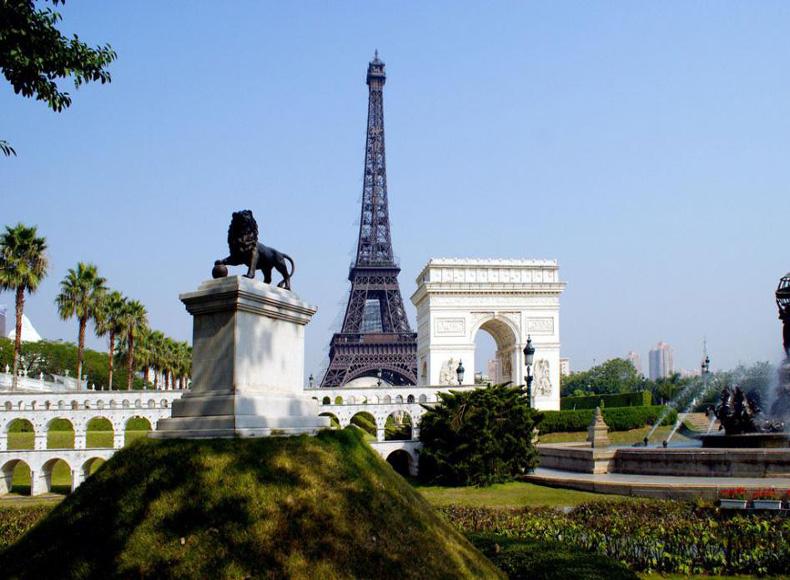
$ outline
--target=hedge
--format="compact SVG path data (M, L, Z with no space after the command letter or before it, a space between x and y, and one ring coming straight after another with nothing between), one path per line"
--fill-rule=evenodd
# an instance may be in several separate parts
M561 398L561 410L574 410L593 409L598 406L603 402L603 407L610 408L648 406L652 405L652 395L650 391L639 391L639 392L615 394L609 394L582 396L565 397Z
M662 406L643 406L639 407L602 408L602 412L606 423L611 431L624 431L639 428L649 424L653 425L668 407ZM592 420L594 409L579 410L543 411L543 419L539 426L540 433L586 431ZM674 424L677 419L677 410L671 409L661 424L668 425Z

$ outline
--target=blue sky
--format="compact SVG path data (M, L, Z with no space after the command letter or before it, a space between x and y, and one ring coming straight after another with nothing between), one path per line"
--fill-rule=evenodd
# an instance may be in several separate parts
M558 258L567 289L562 301L562 346L575 370L636 349L646 366L648 349L661 339L675 346L677 366L695 369L706 336L715 368L780 357L779 324L772 295L779 277L790 269L787 219L790 214L790 42L790 4L783 2L302 2L71 2L64 7L62 27L92 44L110 42L118 53L111 85L81 87L70 109L59 115L0 86L0 136L16 147L19 157L0 161L0 224L35 223L50 241L52 272L26 309L43 336L75 340L77 322L58 320L53 303L60 278L80 260L95 262L112 286L148 305L151 325L183 340L191 335L191 321L177 297L209 276L213 260L226 254L225 235L231 211L250 207L258 219L264 241L296 257L295 291L320 310L307 332L307 371L318 371L346 300L348 264L353 258L360 198L367 98L365 68L376 47L387 66L385 113L391 217L395 250L402 264L401 288L408 303L417 273L431 256Z

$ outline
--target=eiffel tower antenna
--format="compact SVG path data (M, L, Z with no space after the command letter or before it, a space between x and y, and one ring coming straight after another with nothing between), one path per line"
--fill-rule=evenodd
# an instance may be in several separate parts
M351 289L341 331L333 336L330 344L329 365L321 383L321 387L339 387L358 377L376 377L394 385L417 384L416 353L416 333L412 332L407 319L397 277L400 271L395 259L392 246L388 206L383 111L383 87L386 81L385 66L376 51L367 71L366 81L369 88L368 116L360 226L355 260L350 269L349 276Z

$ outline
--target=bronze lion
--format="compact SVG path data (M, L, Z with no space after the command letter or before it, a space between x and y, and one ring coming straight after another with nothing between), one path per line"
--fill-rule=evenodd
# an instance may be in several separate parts
M291 257L275 249L258 242L258 226L251 210L244 210L233 213L227 236L230 255L224 259L216 260L213 274L214 278L227 276L227 268L220 268L226 265L246 265L248 270L245 276L254 279L256 270L262 270L264 277L264 282L270 285L272 278L272 269L276 269L284 278L277 287L291 290L290 281L295 269L295 263ZM286 263L286 259L291 265L291 270L289 274Z

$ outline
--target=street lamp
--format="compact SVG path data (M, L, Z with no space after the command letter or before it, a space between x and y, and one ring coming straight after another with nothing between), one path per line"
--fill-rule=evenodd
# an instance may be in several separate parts
M459 358L459 364L456 370L458 384L461 385L463 384L463 381L465 370L463 366L462 362Z
M380 368L377 373L377 386L380 387L381 387L382 383L382 371Z
M529 407L532 408L532 386L533 378L531 370L534 359L535 349L532 343L531 338L528 334L528 339L525 348L524 347L525 362L527 374L526 378L528 402Z

